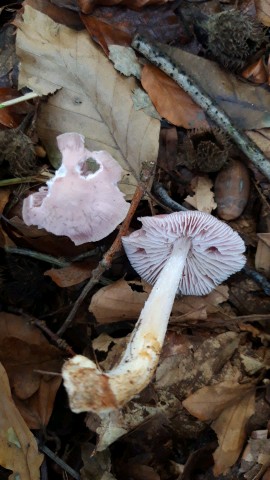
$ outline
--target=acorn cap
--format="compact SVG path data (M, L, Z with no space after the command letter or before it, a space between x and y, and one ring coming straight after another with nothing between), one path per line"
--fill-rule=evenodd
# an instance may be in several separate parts
M56 138L62 155L62 164L51 180L47 182L47 187L43 187L37 192L24 199L22 213L24 222L28 225L35 225L57 235L66 235L77 245L100 240L110 234L125 217L130 206L124 199L124 194L118 189L117 182L121 179L122 169L109 153L105 151L91 152L84 147L84 137L77 133L65 133ZM90 157L99 165L99 169L94 173L88 170L87 161Z
M209 214L197 211L189 211L185 212L176 212L171 214L140 218L143 225L141 229L122 239L125 250L131 264L136 271L143 279L152 284L156 281L171 253L175 240L182 238L192 242L187 256L182 276L180 279L178 292L185 295L204 295L208 293L234 273L242 269L246 261L244 256L245 246L241 237L226 224Z

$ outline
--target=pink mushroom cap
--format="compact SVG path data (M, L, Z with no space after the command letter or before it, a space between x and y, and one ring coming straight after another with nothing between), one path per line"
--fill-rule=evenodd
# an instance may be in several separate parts
M139 275L150 284L154 284L170 255L175 239L184 238L192 242L188 253L182 276L180 279L178 293L185 295L205 295L212 291L215 287L224 281L232 274L242 269L246 261L244 256L245 246L240 236L228 225L209 214L197 211L189 211L185 212L178 212L166 215L159 215L152 217L138 218L142 223L142 228L123 238L123 244L130 263Z
M122 175L122 168L107 151L97 151L91 152L84 147L84 137L77 133L66 133L57 137L58 147L62 154L62 165L55 173L54 177L47 182L47 187L43 187L37 192L29 196L24 200L22 214L24 222L28 225L35 225L57 235L66 235L77 245L100 240L110 234L124 219L130 206L124 199L124 195L119 189L117 185ZM87 159L93 159L98 164L99 168L95 173L91 172L87 164Z

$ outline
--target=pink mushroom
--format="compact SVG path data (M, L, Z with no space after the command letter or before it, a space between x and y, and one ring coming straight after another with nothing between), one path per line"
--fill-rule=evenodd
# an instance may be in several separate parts
M57 235L66 235L77 245L92 241L97 241L109 235L125 217L130 206L124 199L124 195L118 188L117 183L121 179L122 169L109 153L105 151L97 151L91 152L84 147L84 137L77 133L66 133L57 137L58 147L62 154L62 165L55 173L54 177L47 182L47 187L43 187L37 192L29 196L24 200L22 214L24 222L28 225L35 225ZM95 173L90 172L87 163L88 159L92 159L98 164L99 168Z
M121 407L148 385L155 371L163 344L171 311L176 293L196 295L203 295L208 293L232 274L242 269L245 263L244 251L245 247L242 238L226 224L208 214L196 211L188 211L140 219L143 225L141 229L123 238L123 244L130 262L139 274L148 281L155 284L146 302L119 364L108 372L101 372L94 362L83 356L78 355L66 362L63 368L63 380L69 396L71 408L74 412L93 411L99 414Z

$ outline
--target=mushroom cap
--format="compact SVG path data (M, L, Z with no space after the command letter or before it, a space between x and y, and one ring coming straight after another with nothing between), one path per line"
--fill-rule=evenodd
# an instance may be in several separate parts
M66 235L77 245L93 241L97 241L109 235L125 217L130 206L124 199L124 194L118 189L117 182L121 179L122 169L109 153L105 151L91 152L84 147L84 137L77 133L66 133L57 137L58 146L62 154L62 165L55 173L54 177L47 182L47 187L43 187L37 192L29 196L24 200L22 214L24 222L28 225L35 225L57 235ZM88 158L94 159L100 168L94 173L86 166Z
M163 268L169 257L175 240L181 237L191 239L191 246L187 256L183 274L179 282L178 292L184 295L205 295L212 291L216 286L224 281L232 274L242 269L246 260L244 256L245 246L241 237L226 224L209 214L197 211L188 211L186 212L178 212L166 215L138 218L142 223L142 228L128 236L122 238L125 250L131 264L136 271L143 279L152 284L156 281L159 274Z

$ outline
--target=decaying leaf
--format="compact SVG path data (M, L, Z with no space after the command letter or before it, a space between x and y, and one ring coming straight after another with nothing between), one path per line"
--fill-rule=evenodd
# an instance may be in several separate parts
M178 385L179 393L184 396L186 396L196 389L208 384L212 380L214 376L221 373L221 369L232 356L237 348L240 340L238 335L232 332L226 332L215 337L207 339L196 348L196 341L191 342L190 348L187 348L184 356L182 351L174 353L167 350L166 356L162 358L156 372L156 384L157 388L169 387L171 385ZM223 376L227 376L226 371ZM230 371L229 376L233 375Z
M241 74L243 78L247 79L252 82L258 84L262 84L267 82L268 78L268 73L266 67L262 58L261 58L245 69Z
M218 436L219 446L213 455L214 461L215 462L213 470L215 476L218 476L227 472L230 467L235 464L242 450L246 437L246 433L245 429L247 422L255 410L255 389L252 389L238 402L225 409L218 418L218 419L213 422L211 426Z
M244 473L244 477L248 480L253 479L260 475L270 464L270 441L268 437L268 430L260 430L258 431L253 431L249 440L248 444L245 449L242 456L241 461L241 465L240 472ZM264 480L265 480L269 477L263 477Z
M173 0L79 0L78 4L84 13L90 13L95 6L100 5L120 5L125 6L129 8L139 9L151 5L160 5L165 4ZM53 0L57 3L57 0Z
M268 27L270 26L270 4L269 0L255 0L257 15L258 20Z
M0 398L0 463L2 467L14 471L9 477L10 480L39 480L40 476L39 469L44 457L39 453L36 440L30 431L14 403L12 399L8 378L3 366L0 363L0 387L1 391Z
M240 81L236 76L219 67L216 63L199 56L197 56L179 49L162 45L162 50L171 56L171 58L183 68L200 86L204 92L208 94L227 114L237 128L249 130L265 128L270 126L270 115L268 106L270 102L270 92L260 87Z
M19 79L20 87L26 86L42 94L54 93L41 108L37 124L38 134L46 147L53 165L57 165L59 154L56 148L55 137L60 133L74 130L74 124L77 131L86 137L86 146L93 150L108 150L124 169L124 175L119 186L129 199L132 195L143 163L156 163L160 122L147 116L143 111L136 111L133 106L132 92L136 84L134 79L121 76L85 31L77 32L54 22L48 17L29 6L25 6L23 20L18 24L17 43L17 52L21 64Z
M61 353L57 348L49 344L45 337L37 328L32 326L23 318L12 314L2 313L0 325L0 359L4 366L7 372L12 390L13 398L26 422L30 428L37 429L47 424L53 408L55 396L61 383L61 376L53 376L36 372L36 370L40 370L52 372L57 372L60 370L62 363Z
M107 54L109 45L114 44L125 46L129 46L135 33L146 34L152 41L163 41L164 43L176 41L186 40L187 36L185 29L182 25L182 21L179 15L176 15L174 11L174 5L169 4L157 7L149 5L148 8L134 9L123 8L114 4L113 6L97 6L91 15L80 15L92 39L100 45ZM137 2L131 1L132 6ZM142 1L138 2L142 7ZM86 13L83 7L82 12Z
M198 210L203 212L210 213L217 207L217 205L214 200L214 193L212 192L213 184L209 177L201 176L196 176L192 182L192 187L195 193L193 196L189 196L185 198L186 203L187 202Z
M102 452L95 452L94 446L85 442L82 446L82 458L84 466L81 470L81 480L116 480L114 476L110 473L112 465L111 466L110 450L105 450Z
M259 233L261 234L257 234L258 238L258 243L255 258L255 264L256 270L262 273L268 277L270 273L270 233Z
M89 307L89 311L93 313L98 323L109 323L127 320L137 320L145 302L147 299L151 289L150 285L139 281L128 281L121 279L110 285L104 287L94 294ZM216 307L227 300L228 296L228 287L224 286L218 286L215 290L208 295L203 297L185 296L175 300L172 312L173 319L176 321L183 314L186 320L192 319L205 320L208 314L217 311Z
M203 421L215 420L220 415L224 409L228 408L236 404L251 391L254 391L254 387L249 384L240 384L235 381L227 381L214 385L204 387L192 394L185 400L183 402L183 406L194 416Z
M97 261L88 261L90 260L82 262L77 262L69 266L57 269L53 268L44 272L44 276L49 276L57 285L63 288L72 287L70 286L76 285L82 282L90 277L93 269L97 266Z
M145 89L159 114L168 120L173 124L177 126L181 126L187 129L198 128L207 128L208 124L203 110L195 104L189 95L168 76L155 66L151 65L145 65L142 71L141 80L143 88Z
M261 128L263 129L250 130L246 131L247 135L252 139L268 158L270 158L270 128Z
M237 460L243 447L246 436L245 427L247 422L255 410L255 386L249 383L245 384L240 384L237 382L228 381L218 384L202 388L191 395L183 402L183 406L194 416L204 421L214 420L211 426L218 436L219 446L214 453L214 474L217 476L226 472Z

